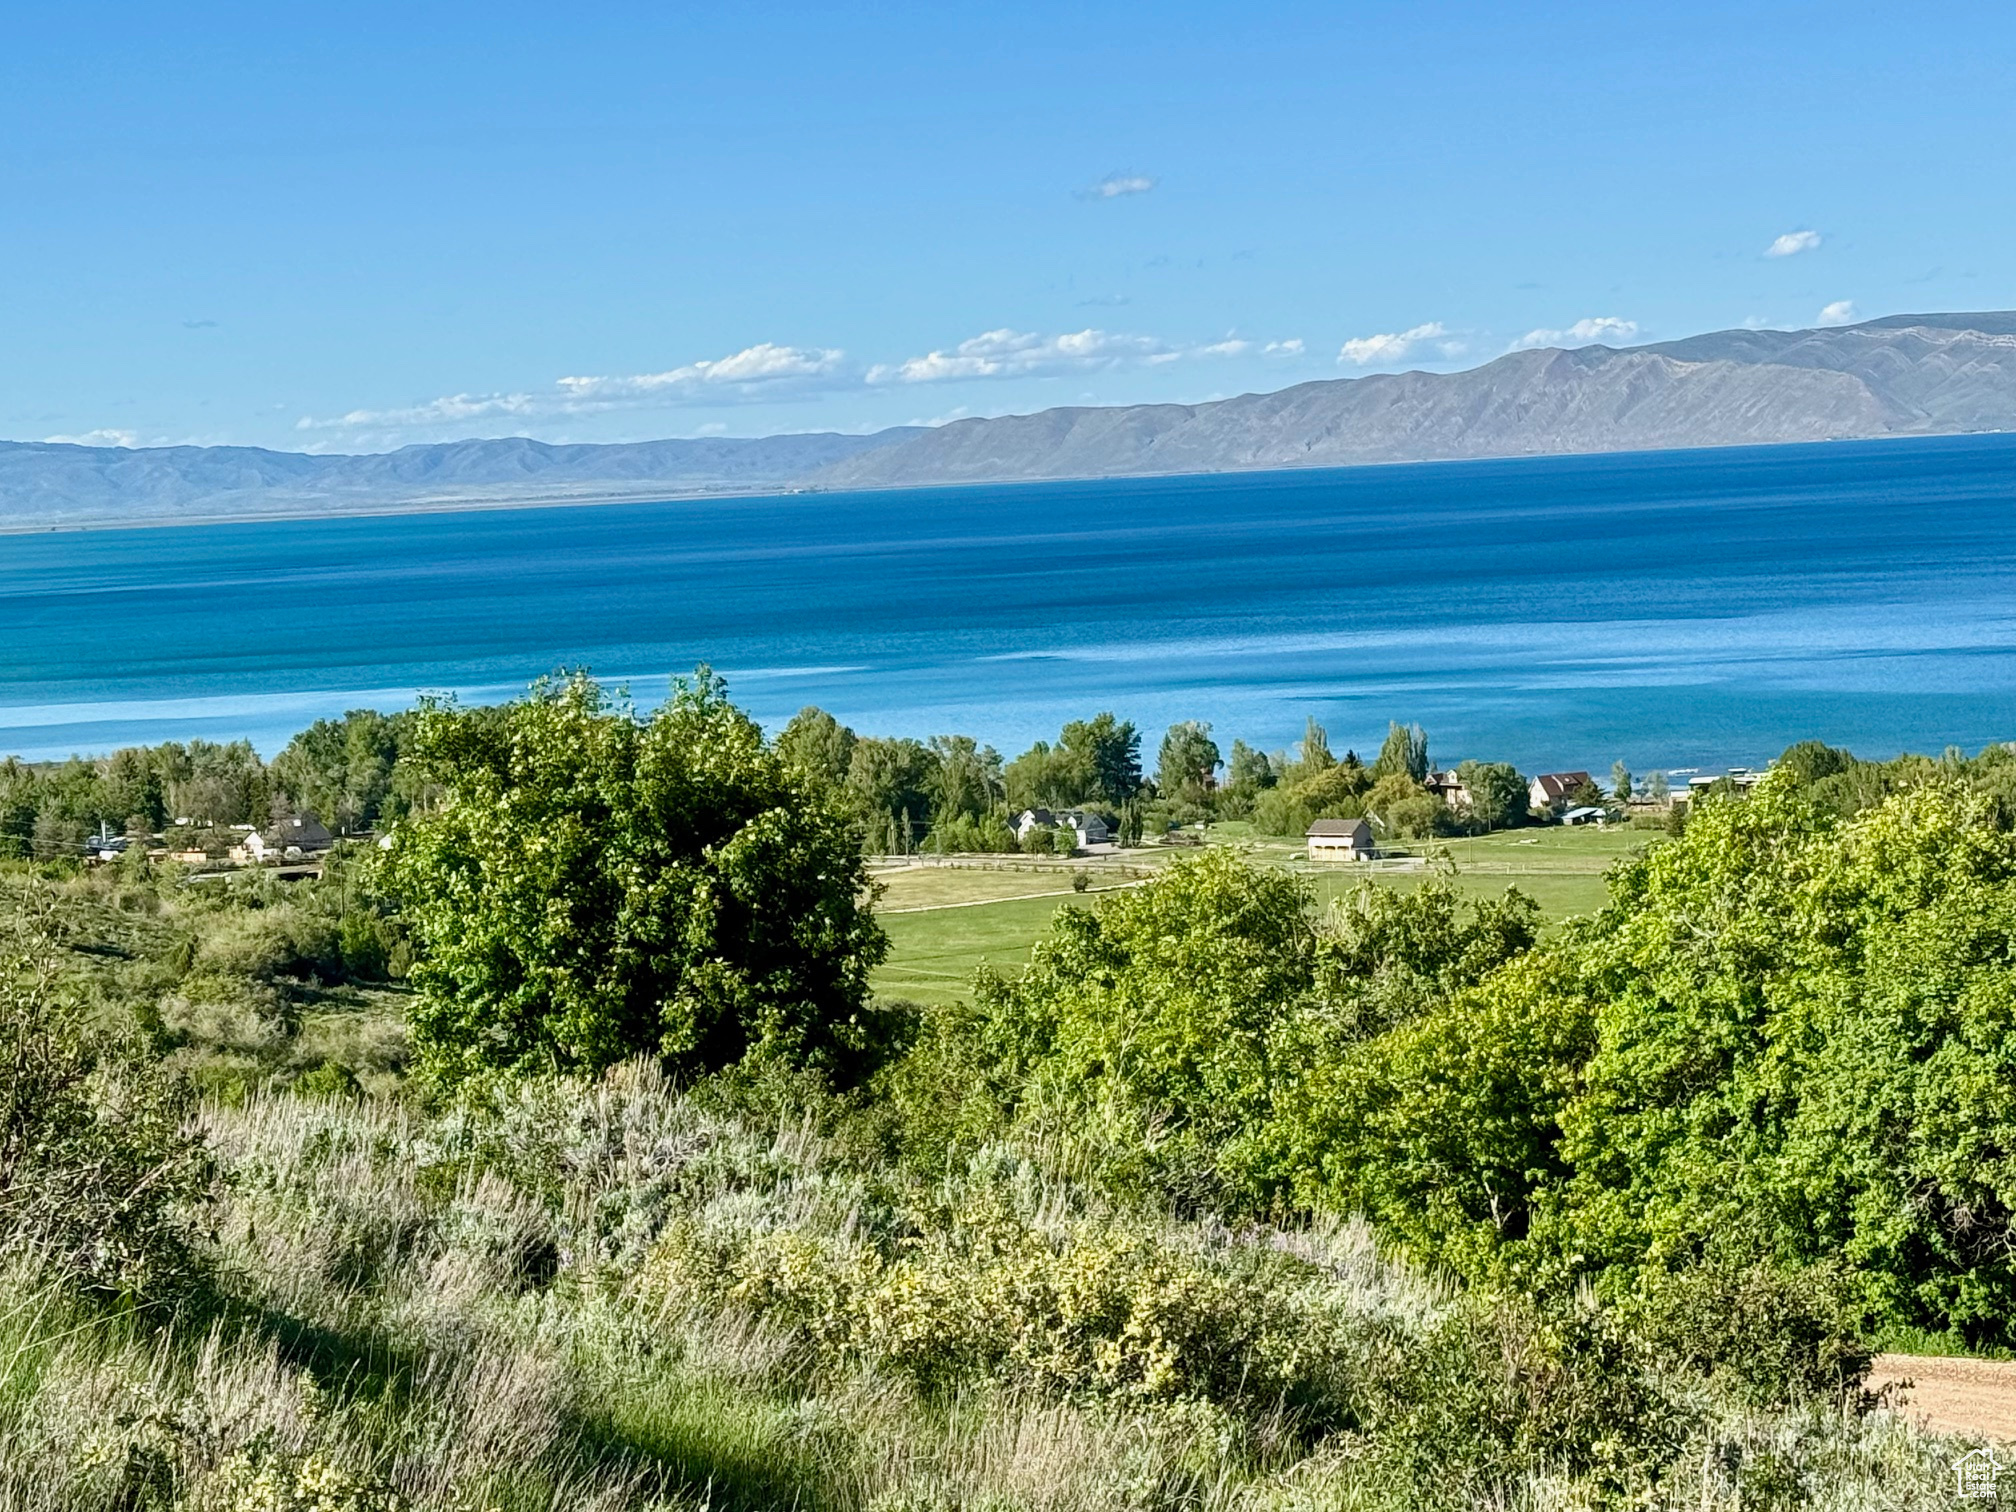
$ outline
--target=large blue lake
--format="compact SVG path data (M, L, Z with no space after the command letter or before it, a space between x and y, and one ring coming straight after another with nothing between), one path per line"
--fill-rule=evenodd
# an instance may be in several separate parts
M1270 748L1289 743L1314 713L1338 747L1375 747L1388 719L1421 720L1436 758L1502 757L1532 768L1754 764L1808 735L1877 755L2016 737L2016 435L1971 438L275 523L0 536L0 748L42 758L168 738L249 736L269 753L308 720L353 706L401 707L423 688L495 700L556 666L585 666L655 702L669 672L710 661L766 723L817 702L864 731L922 735L965 730L1011 753L1065 720L1109 707L1150 733L1188 716Z

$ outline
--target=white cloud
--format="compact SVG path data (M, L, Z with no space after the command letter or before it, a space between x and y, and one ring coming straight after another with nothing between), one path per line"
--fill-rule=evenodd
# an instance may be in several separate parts
M1782 258L1817 249L1822 243L1821 234L1810 230L1801 230L1782 234L1776 237L1762 255L1769 258Z
M1512 344L1512 350L1523 350L1543 347L1593 344L1630 341L1640 333L1636 322L1612 316L1582 318L1565 329L1534 329Z
M1089 328L1080 332L1048 336L1002 328L967 339L948 351L940 349L899 363L870 367L867 376L868 383L911 383L1063 373L1109 367L1128 360L1151 361L1181 355L1155 338L1113 334Z
M1082 198L1107 200L1151 192L1157 185L1157 180L1151 176L1129 171L1115 171L1079 193Z
M865 387L978 379L1052 376L1101 371L1121 366L1152 367L1198 359L1294 356L1304 349L1299 338L1264 343L1232 334L1210 343L1179 346L1154 337L1096 330L1049 335L1000 328L909 360L863 368L838 348L803 348L764 342L718 359L700 360L658 372L621 375L569 375L541 390L447 395L410 405L298 418L296 431L332 435L345 444L397 442L416 432L436 432L503 420L529 428L533 423L626 410L646 410L691 405L724 405L856 391Z
M897 363L872 366L864 376L870 385L923 383L983 379L1054 376L1132 366L1156 367L1192 360L1233 358L1254 355L1293 355L1303 350L1300 339L1263 343L1231 335L1217 341L1186 346L1169 343L1158 338L1092 329L1051 336L1002 328L968 339L948 350L938 350Z
M58 444L91 447L137 448L142 444L137 432L125 429L95 429L90 431L74 435L53 435L43 438L45 444Z
M1844 299L1829 303L1818 312L1816 323L1822 326L1834 326L1854 323L1861 318L1853 301Z
M761 343L722 358L703 360L660 372L633 375L560 377L549 391L448 395L409 406L384 409L356 409L334 417L303 416L296 422L296 430L387 431L437 428L502 417L530 420L601 413L615 409L652 407L696 402L729 403L762 399L844 381L844 351Z
M702 360L663 372L623 376L573 376L560 378L556 384L562 391L578 399L638 397L699 390L721 385L759 385L827 376L839 370L845 353L838 349L802 349L764 342L718 360Z
M1421 345L1446 338L1450 332L1439 322L1428 322L1398 333L1384 333L1345 340L1337 361L1358 366L1401 362Z

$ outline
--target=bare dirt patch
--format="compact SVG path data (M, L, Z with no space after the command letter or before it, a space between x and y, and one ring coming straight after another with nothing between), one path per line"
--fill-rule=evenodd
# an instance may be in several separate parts
M2016 1362L1883 1354L1874 1359L1868 1382L1869 1389L1898 1385L1893 1397L1899 1410L1932 1430L2016 1442Z

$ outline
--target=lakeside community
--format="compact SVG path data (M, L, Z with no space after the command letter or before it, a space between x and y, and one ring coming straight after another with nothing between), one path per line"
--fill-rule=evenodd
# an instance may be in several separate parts
M1222 754L1205 722L1179 722L1164 735L1153 770L1144 770L1136 728L1108 713L1064 724L1059 736L1007 761L970 736L911 739L861 736L821 709L807 708L776 734L777 749L833 786L854 816L891 952L873 974L878 993L939 1002L962 996L979 967L1018 968L1062 901L1146 882L1172 859L1224 846L1269 867L1302 875L1325 906L1362 882L1407 891L1440 868L1466 896L1485 898L1516 884L1554 921L1600 908L1607 869L1654 834L1673 832L1702 793L1746 791L1762 774L1748 767L1654 772L1641 780L1617 763L1603 781L1582 768L1524 774L1501 762L1431 766L1424 731L1396 723L1369 765L1352 750L1332 756L1326 730L1312 718L1296 748L1263 753L1237 740ZM267 763L246 743L168 743L61 762L0 761L0 858L100 867L171 866L191 882L315 879L359 849L383 844L399 821L436 798L403 758L416 716L356 711L309 727Z

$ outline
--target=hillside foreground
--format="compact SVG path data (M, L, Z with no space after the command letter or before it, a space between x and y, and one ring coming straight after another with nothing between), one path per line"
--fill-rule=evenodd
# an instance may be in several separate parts
M248 874L204 885L136 850L104 868L18 863L0 869L0 1508L145 1512L505 1512L509 1509L839 1508L862 1512L1598 1508L1948 1507L1954 1462L2000 1422L1948 1411L1970 1370L1909 1360L1928 1396L1900 1403L1871 1369L1873 1347L1991 1357L2014 1346L2016 753L1875 764L1799 747L1750 792L1711 797L1609 863L1601 909L1553 924L1521 893L1427 868L1406 887L1342 886L1326 905L1312 877L1255 849L1207 845L1058 908L1048 896L892 918L1051 910L1025 961L936 1004L872 999L868 977L883 955L855 813L702 680L646 720L577 682L496 711L422 710L410 755L425 792L387 844L336 855L315 882Z

